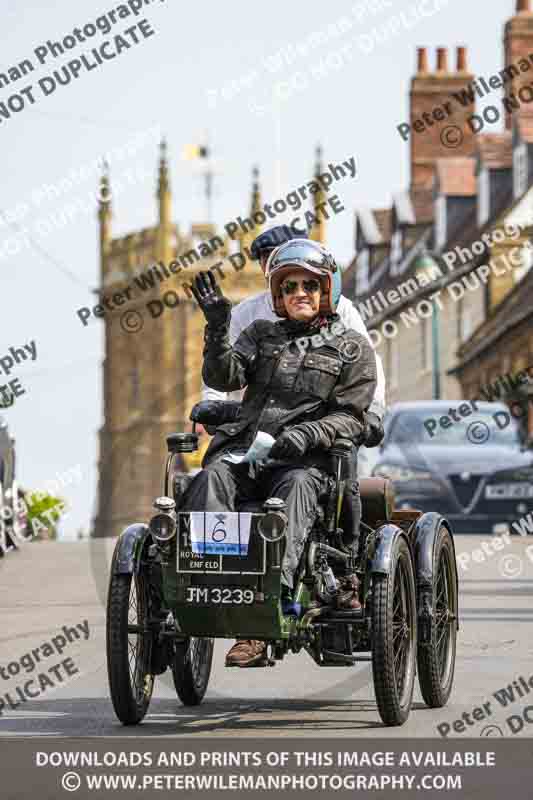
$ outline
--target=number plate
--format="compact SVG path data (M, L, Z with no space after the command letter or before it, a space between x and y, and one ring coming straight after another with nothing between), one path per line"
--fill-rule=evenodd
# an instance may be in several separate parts
M533 498L533 486L527 483L512 483L508 484L496 484L487 486L486 489L485 495L487 499L520 499Z
M210 586L188 586L186 590L185 603L196 605L251 605L254 601L254 590L250 588L220 586L222 587Z

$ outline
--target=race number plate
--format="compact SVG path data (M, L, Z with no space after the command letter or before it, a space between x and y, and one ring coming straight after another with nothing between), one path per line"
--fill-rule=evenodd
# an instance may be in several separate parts
M239 587L215 586L189 586L186 590L185 602L188 604L199 605L251 605L254 601L254 590L250 588Z
M203 527L200 544L203 544L203 533L205 529L205 546L199 547L198 537L195 533L191 524L189 512L178 512L177 559L176 567L178 573L199 574L222 574L247 575L266 574L266 543L257 530L257 520L259 514L246 515L248 527L237 525L236 529L228 525L224 526L226 535L217 528ZM236 548L231 540L235 529L241 536ZM229 546L225 552L219 551L219 545L227 542ZM224 514L225 518L238 516L238 512ZM214 532L214 536L211 544L208 536Z
M524 499L533 498L533 486L527 483L509 483L507 484L495 484L487 486L485 495L487 499Z

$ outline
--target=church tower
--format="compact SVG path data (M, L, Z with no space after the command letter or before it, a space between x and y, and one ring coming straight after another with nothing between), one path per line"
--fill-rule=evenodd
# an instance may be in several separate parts
M91 534L96 537L116 536L130 523L147 519L152 514L152 501L161 493L167 434L188 429L191 406L200 399L204 319L187 287L195 274L223 260L229 254L229 242L216 235L215 225L195 222L187 235L172 222L172 199L166 142L161 142L156 198L158 217L155 225L119 238L112 239L111 222L118 209L111 207L112 178L106 165L101 178L98 215L100 240L100 298L113 307L104 314L103 405L104 422L99 432L98 480L98 507ZM217 274L223 293L234 303L265 288L262 274L253 261L238 272L225 260ZM201 243L214 239L223 244L215 254L192 258ZM178 260L182 267L176 270Z

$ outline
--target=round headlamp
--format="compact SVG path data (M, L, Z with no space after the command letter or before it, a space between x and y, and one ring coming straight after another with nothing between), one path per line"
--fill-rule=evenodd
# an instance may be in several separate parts
M285 536L288 523L288 519L285 511L286 507L286 503L279 498L271 498L264 503L263 509L266 513L259 519L258 526L258 530L263 539L269 542L275 542L280 540Z
M172 498L166 497L159 497L154 502L154 506L158 512L150 519L149 528L152 535L157 541L162 543L167 542L175 536L177 527L176 522L175 502Z

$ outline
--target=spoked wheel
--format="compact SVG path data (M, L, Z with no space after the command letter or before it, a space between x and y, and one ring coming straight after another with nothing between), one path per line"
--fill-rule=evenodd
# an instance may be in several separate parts
M173 669L173 677L177 695L184 705L195 705L200 704L207 690L212 664L214 640L210 638L203 638L191 637L183 641L176 642Z
M372 660L374 687L379 712L384 724L391 726L401 725L407 720L411 708L415 674L416 652L416 605L414 572L411 552L405 539L400 536L393 546L390 571L388 575L378 575L374 577L372 618Z
M153 676L150 672L151 655L153 644L153 634L149 629L150 604L147 581L142 575L113 574L113 563L109 588L107 612L107 661L110 692L115 713L124 725L138 724L145 716L151 699L153 688Z
M429 707L436 708L444 706L449 698L453 683L455 665L458 615L457 576L455 556L451 534L446 527L442 526L439 531L435 545L433 600L433 620L431 640L428 644L418 643L418 668L420 689L425 702Z

